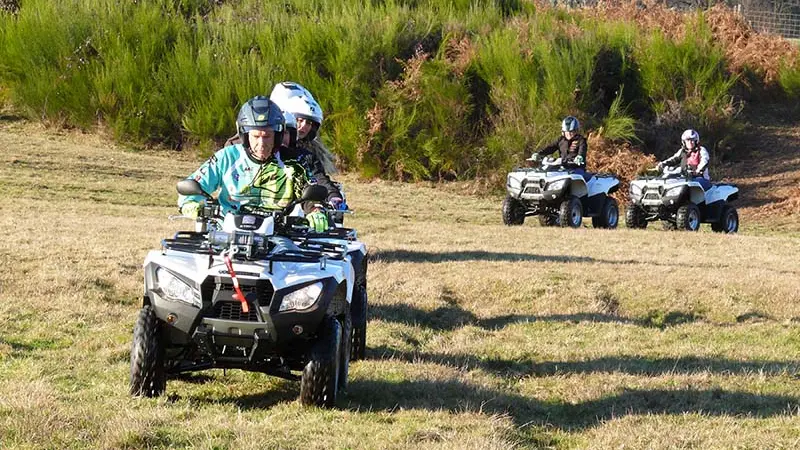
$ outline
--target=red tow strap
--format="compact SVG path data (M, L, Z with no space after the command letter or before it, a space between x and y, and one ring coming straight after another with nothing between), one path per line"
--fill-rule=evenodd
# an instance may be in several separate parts
M235 292L232 296L234 300L239 300L241 303L241 308L243 313L249 313L249 309L247 301L245 297L240 288L237 276L233 268L231 260L229 256L225 254L224 261L231 277Z

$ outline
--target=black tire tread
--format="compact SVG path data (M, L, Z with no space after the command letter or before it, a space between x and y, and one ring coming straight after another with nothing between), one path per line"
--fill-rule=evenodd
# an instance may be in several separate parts
M130 394L134 396L159 397L166 389L166 377L163 359L163 350L160 337L159 322L152 307L148 305L141 309L134 328L130 359L131 363L130 372Z
M508 226L523 225L525 217L523 207L519 201L510 196L506 196L503 202L502 211L503 223Z
M338 368L337 351L340 340L340 324L335 318L328 316L321 325L317 343L312 347L309 360L303 371L300 386L300 401L302 405L325 407L331 408L335 405L338 387L336 377Z

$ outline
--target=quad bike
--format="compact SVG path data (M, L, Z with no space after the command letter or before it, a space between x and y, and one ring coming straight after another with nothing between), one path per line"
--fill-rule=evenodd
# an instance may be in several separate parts
M619 210L617 201L609 195L619 190L619 181L615 175L607 174L584 174L572 173L561 164L561 159L546 158L540 167L530 168L516 168L507 175L507 195L503 202L502 213L504 225L522 225L526 216L538 215L540 224L544 226L581 227L583 217L591 217L593 226L597 228L616 228L619 220Z
M735 185L724 183L713 183L707 191L684 170L679 167L673 169L665 168L663 172L653 170L631 182L630 189L630 202L626 211L626 224L628 228L646 228L649 222L659 220L663 221L665 229L675 229L697 231L702 223L710 223L714 232L737 233L739 226L739 220L737 209L729 203L739 198L738 189Z
M144 263L144 290L143 305L134 327L131 354L130 391L132 395L154 397L164 393L168 376L185 372L216 368L234 368L263 373L300 382L300 399L302 404L333 407L338 393L347 386L353 327L351 307L355 276L346 244L348 230L340 228L340 239L327 242L314 240L310 233L300 239L303 218L291 217L292 204L283 211L239 211L220 217L218 204L193 179L178 182L178 191L184 195L204 195L207 199L198 219L198 231L177 233L172 239L163 239L161 251L149 251ZM325 199L324 187L308 186L297 203Z

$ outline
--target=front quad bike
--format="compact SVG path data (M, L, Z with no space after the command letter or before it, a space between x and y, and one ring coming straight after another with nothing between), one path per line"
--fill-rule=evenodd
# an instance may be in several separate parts
M346 246L333 243L297 244L287 235L292 225L286 212L251 212L245 213L228 213L220 224L219 217L200 216L209 230L204 232L178 232L173 239L163 239L161 251L149 251L144 264L144 304L134 328L131 352L130 392L136 396L159 396L165 391L168 375L215 368L233 368L263 373L291 380L300 380L300 399L303 404L331 407L335 404L338 392L346 387L352 339L351 301L355 279ZM194 180L182 180L177 187L183 195L204 194ZM305 192L301 201L324 199L324 193L312 185ZM210 195L203 213L215 211Z
M659 220L663 221L665 229L697 231L702 223L710 223L714 232L737 233L739 226L738 212L730 203L738 198L738 188L734 185L722 183L715 183L705 192L699 183L679 169L674 170L666 169L662 174L652 176L644 175L631 182L630 189L630 202L626 211L626 224L628 228L646 228L648 223Z
M561 165L561 160L546 158L539 168L516 168L507 175L507 195L503 203L503 222L507 225L522 225L526 216L538 215L541 226L557 225L576 228L581 225L583 217L591 217L593 226L597 228L616 228L619 221L619 208L616 200L609 195L619 190L619 181L615 175L605 174L582 174L572 173Z

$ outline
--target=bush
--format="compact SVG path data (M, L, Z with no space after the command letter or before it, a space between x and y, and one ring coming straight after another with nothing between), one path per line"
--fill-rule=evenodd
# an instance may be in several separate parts
M54 123L89 128L102 121L119 139L140 145L195 146L210 150L235 132L234 119L239 105L253 95L268 94L276 81L299 81L313 92L326 112L321 137L338 156L340 165L368 176L386 176L404 179L442 179L488 177L511 166L558 135L560 119L569 114L580 118L586 131L599 130L605 139L634 142L641 138L648 151L659 153L673 148L677 133L688 126L699 128L708 144L733 131L739 105L730 93L739 76L728 68L728 56L713 36L705 16L661 12L673 23L685 21L683 35L632 21L626 14L581 14L512 0L306 0L261 1L257 0L144 0L122 3L111 0L26 0L15 14L0 10L0 82L12 104L25 115ZM800 91L796 64L781 70L780 86L795 99Z

